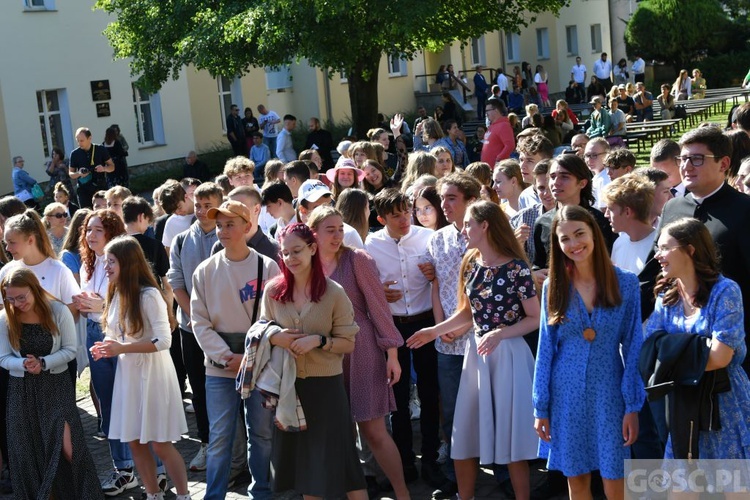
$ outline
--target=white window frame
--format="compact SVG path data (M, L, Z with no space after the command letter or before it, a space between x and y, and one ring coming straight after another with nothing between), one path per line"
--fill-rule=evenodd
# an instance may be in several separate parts
M266 89L271 90L282 91L286 89L291 89L293 86L292 80L291 65L284 65L279 67L265 67Z
M603 51L602 42L601 24L592 24L590 27L592 53L600 53Z
M136 121L137 141L140 147L151 147L165 144L165 139L162 114L160 96L158 92L155 94L147 94L149 100L143 100L135 82L133 82L132 87L134 111ZM150 140L145 140L144 133L144 124L146 117L143 110L145 105L149 105L149 117L151 121L152 137Z
M230 97L230 105L233 104L237 105L240 109L240 116L243 117L243 107L241 85L240 78L236 77L232 79L228 77L216 77L219 103L220 119L222 130L226 134L226 119L230 111L230 110L225 103L225 97ZM228 89L223 86L224 80L225 79L229 81L229 87Z
M521 62L520 49L520 33L507 32L505 33L506 51L506 61L509 63L517 63Z
M400 55L392 54L387 55L388 73L389 77L400 77L408 75L407 64L407 60Z
M472 67L478 65L486 66L485 36L483 35L478 38L472 38L470 41L470 51L471 63Z
M48 90L41 90L36 92L38 100L41 101L42 109L38 111L38 117L42 118L42 122L44 127L44 133L41 137L42 141L43 151L46 149L45 157L50 160L53 147L60 147L63 151L68 152L73 149L73 143L72 130L70 116L70 110L68 105L67 92L65 89L50 89ZM57 131L60 141L57 145L51 142L52 133L50 125L50 116L59 115L59 122L60 130ZM49 110L47 104L47 93L57 93L58 110L54 111Z
M536 29L537 53L537 60L546 60L550 58L549 37L549 28L544 27Z
M23 7L25 11L44 11L55 10L55 0L23 0Z
M577 25L570 25L566 27L566 47L568 56L579 56L578 43Z

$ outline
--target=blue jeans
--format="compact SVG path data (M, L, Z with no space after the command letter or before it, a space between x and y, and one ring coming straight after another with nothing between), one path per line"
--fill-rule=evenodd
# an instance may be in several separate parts
M451 481L456 482L455 470L453 461L450 457L452 428L464 357L460 355L445 354L438 352L437 355L438 377L438 383L442 405L443 427L443 431L448 443L448 459L445 464L444 471L447 479Z
M95 342L103 340L104 336L101 330L100 323L92 320L87 320L87 352L89 357L91 378L96 395L99 400L102 422L102 431L105 435L109 434L113 390L118 358L103 358L95 362L90 351ZM114 465L117 469L126 468L133 468L134 464L128 444L115 439L108 439L109 446Z
M103 340L104 336L99 322L87 319L87 352L89 357L91 377L96 395L99 400L102 419L102 432L108 436L111 416L111 408L114 382L118 358L103 358L98 361L94 361L90 351L95 342ZM133 468L134 464L130 448L128 444L116 439L108 439L111 455L116 469ZM160 459L152 451L156 464L157 474L166 472L164 466Z
M232 447L236 434L236 421L242 406L242 399L236 390L234 378L219 377L206 375L206 400L210 431L207 453L206 490L205 500L223 499L226 494L231 466ZM253 479L248 492L251 498L257 499L272 498L270 482L271 438L273 431L273 412L261 407L262 396L254 390L245 404L247 412L246 419L249 437L248 451L253 450L248 462Z
M245 411L245 420L247 428L248 440L247 452L248 456L248 465L253 478L248 488L248 497L256 500L264 500L273 498L270 482L270 468L272 449L272 441L274 430L274 411L263 407L264 396L257 390L253 390L248 398L244 401Z
M277 137L268 137L264 136L263 139L263 143L269 147L271 158L277 158L276 153L276 149Z

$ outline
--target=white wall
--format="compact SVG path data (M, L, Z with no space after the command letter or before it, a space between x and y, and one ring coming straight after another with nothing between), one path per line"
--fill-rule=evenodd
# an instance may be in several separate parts
M4 27L0 32L0 44L3 48L0 58L0 89L7 129L9 157L0 159L0 163L10 165L10 156L24 155L28 172L40 181L47 180L43 167L45 160L40 129L36 92L42 90L65 89L69 119L64 131L66 155L75 147L73 132L77 127L86 126L91 129L96 142L102 141L107 127L117 122L130 146L129 165L136 165L183 156L186 151L193 148L194 142L187 90L187 81L184 77L176 82L169 81L160 92L165 145L139 148L131 86L132 80L126 61L112 62L113 52L102 32L111 19L103 12L90 10L93 2L56 0L57 11L24 11L23 0L6 0L0 3L0 18ZM112 116L98 118L90 87L92 80L109 80L111 91L110 110ZM8 174L0 173L3 186L11 170L3 168Z

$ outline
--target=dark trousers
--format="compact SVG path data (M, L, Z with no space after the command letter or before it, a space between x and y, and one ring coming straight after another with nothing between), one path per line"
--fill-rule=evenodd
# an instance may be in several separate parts
M635 83L644 83L645 81L645 73L637 73L634 75L634 79Z
M486 113L485 108L486 110L486 105L487 97L485 93L480 92L476 94L477 102L477 116L478 120L484 120Z
M580 103L582 103L586 102L586 87L585 82L583 83L578 83L575 89L576 94L578 97Z
M169 349L171 358L174 365L180 391L184 394L186 387L186 383L187 375L182 353L181 338L181 331L179 328L175 328L172 332L172 342Z
M604 86L606 92L608 93L611 89L613 85L611 78L607 78L605 79L598 79L600 83Z
M439 434L439 393L437 375L437 352L432 342L418 349L411 350L404 345L398 349L398 357L402 372L401 380L393 387L397 410L391 415L393 438L399 450L404 467L414 464L413 439L409 409L410 377L412 358L417 376L417 389L421 404L420 424L422 439L421 453L423 464L437 461L440 443ZM435 325L433 319L427 319L406 324L396 322L396 326L405 341L420 329Z
M79 183L77 187L78 204L80 208L87 208L91 209L93 206L93 195L99 190L99 186L92 180L85 184Z
M232 148L233 152L236 156L242 156L247 157L248 155L247 143L244 137L235 142L230 140L230 144Z
M204 362L204 354L196 340L194 333L180 329L181 336L182 352L184 364L192 390L192 403L194 407L199 440L203 443L209 443L209 424L206 405L206 378Z

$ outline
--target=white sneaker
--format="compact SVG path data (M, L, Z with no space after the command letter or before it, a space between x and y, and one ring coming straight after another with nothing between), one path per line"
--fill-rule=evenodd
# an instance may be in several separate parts
M206 470L207 452L207 443L201 443L200 448L197 453L191 461L189 467L190 471L202 471Z
M157 482L160 490L164 493L165 493L169 490L168 479L166 473L160 473L158 474L157 475Z
M158 492L160 493L147 494L146 497L147 500L164 500L164 493L162 492Z
M186 413L195 413L194 405L191 403L190 403L186 405L185 410Z
M102 483L102 491L107 496L117 496L126 490L138 487L139 483L132 470L123 468L118 470L113 470L109 478Z

